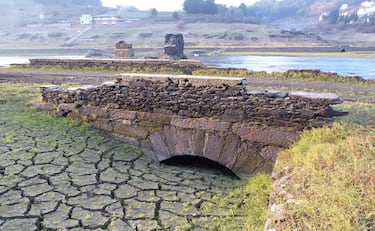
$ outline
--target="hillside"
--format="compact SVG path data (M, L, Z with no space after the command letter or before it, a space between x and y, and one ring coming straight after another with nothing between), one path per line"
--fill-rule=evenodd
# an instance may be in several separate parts
M333 9L341 4L341 0L323 4L320 0L312 1L286 1L263 0L247 10L250 12L256 10L258 16L250 16L242 18L230 17L223 19L219 13L215 15L189 14L182 12L157 12L156 17L151 17L149 11L139 11L135 9L114 9L104 8L97 4L87 5L87 1L72 1L67 2L40 0L2 0L0 4L0 18L3 23L0 26L0 47L2 55L17 54L18 51L27 51L27 55L44 55L53 50L54 54L81 55L91 49L112 50L115 43L121 40L132 43L135 48L146 50L148 54L136 52L137 58L146 55L156 55L163 45L164 35L168 33L183 33L185 38L185 48L189 49L187 56L191 52L217 54L234 48L238 51L255 48L306 47L375 47L375 37L368 33L374 32L371 27L355 27L351 25L322 23L318 21L320 11ZM80 18L84 13L97 17L106 16L118 18L115 23L111 23L99 21L93 25L80 25ZM262 13L271 13L276 17L259 24L265 18ZM229 9L236 13L238 8ZM94 4L96 0L91 0Z
M329 13L336 10L339 10L342 5L346 4L352 8L358 8L364 0L336 0L332 1L316 0L262 0L257 2L252 6L250 8L251 12L255 14L259 18L266 20L275 20L281 18L298 16L299 17L319 16L325 12ZM375 1L371 0L369 2L375 2Z
M91 0L81 1L73 0L69 1L39 0L0 0L0 17L1 21L0 28L5 28L24 27L30 24L35 24L56 23L64 21L70 21L74 18L85 12L96 13L101 12L102 8L99 0Z

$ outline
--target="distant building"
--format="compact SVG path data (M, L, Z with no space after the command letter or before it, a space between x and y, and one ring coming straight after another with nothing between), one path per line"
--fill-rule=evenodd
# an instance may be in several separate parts
M90 25L94 24L94 20L93 16L89 15L81 15L80 20L80 24L85 25Z
M118 16L108 15L98 15L100 16L95 16L94 19L95 22L100 23L101 21L101 24L106 25L111 24L113 25L120 21L120 18Z

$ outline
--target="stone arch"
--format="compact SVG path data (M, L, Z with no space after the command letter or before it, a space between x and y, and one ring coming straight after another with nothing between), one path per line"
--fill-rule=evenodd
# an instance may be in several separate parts
M219 171L221 173L229 176L236 179L240 179L240 177L235 174L232 170L221 164L217 162L204 157L188 155L184 155L180 156L174 156L160 162L167 165L180 166L195 167L199 169L207 169L215 171Z
M259 172L264 173L271 173L279 151L288 146L289 142L297 139L298 136L296 132L283 129L270 127L266 128L256 125L248 123L231 123L213 119L208 120L203 118L191 119L173 117L170 123L162 128L159 132L154 133L149 136L150 143L145 148L153 152L151 154L157 161L161 162L176 156L185 156L202 157L215 162L227 168L240 178L245 179L254 174Z
M68 116L83 121L88 120L95 127L113 134L128 143L141 147L148 154L159 162L176 156L195 156L207 158L226 167L240 177L245 178L259 172L271 173L279 151L284 148L288 147L290 141L298 139L299 132L306 128L319 127L331 121L332 117L346 115L347 113L334 110L330 105L342 103L340 98L332 94L297 92L257 91L249 91L246 86L246 81L240 78L180 76L132 74L131 76L125 75L113 82L106 82L98 86L89 86L72 89L66 89L56 86L41 86L44 103L39 109L48 111L59 116ZM80 65L83 63L74 61L71 65ZM87 65L97 65L91 60ZM163 61L159 60L157 65L164 65Z

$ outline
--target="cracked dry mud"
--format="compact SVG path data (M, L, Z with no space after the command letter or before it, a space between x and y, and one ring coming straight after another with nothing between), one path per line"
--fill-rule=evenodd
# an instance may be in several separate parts
M0 104L0 230L140 230L217 230L224 219L234 224L234 230L242 230L241 226L246 218L243 210L239 209L234 213L232 209L220 205L221 198L231 193L238 184L235 180L219 171L191 167L171 166L157 163L142 154L138 148L121 143L97 132L77 126L69 126L69 120L57 119L31 111L33 119L25 111L19 114L9 113L9 108ZM241 209L241 198L234 198L229 204Z

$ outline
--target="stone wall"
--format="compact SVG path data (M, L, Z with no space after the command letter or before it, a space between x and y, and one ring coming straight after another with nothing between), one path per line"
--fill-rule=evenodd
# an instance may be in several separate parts
M116 59L125 59L129 58L134 57L134 50L132 46L132 44L125 43L124 41L120 41L115 44L115 48L113 52L113 58Z
M343 102L336 96L331 94L321 94L301 92L251 91L246 87L246 80L239 78L233 78L154 75L135 75L126 74L112 82L106 82L99 86L89 86L76 88L64 89L57 86L45 86L41 88L44 104L37 105L40 109L47 110L59 116L68 117L92 123L95 127L104 130L129 143L142 147L144 151L159 161L165 160L174 156L187 155L204 157L217 162L227 167L240 177L244 177L257 172L271 173L279 151L287 147L289 142L298 138L298 133L305 128L319 127L331 120L332 116L344 115L332 109L330 105Z
M153 69L170 68L177 70L175 71L180 71L186 74L191 74L195 70L204 68L204 65L200 61L194 60L181 60L177 62L173 62L168 59L55 59L35 58L29 60L31 66L37 67L48 66L62 66L68 68L96 67L105 68L109 69L112 68L120 68L124 67L141 68L155 68Z

